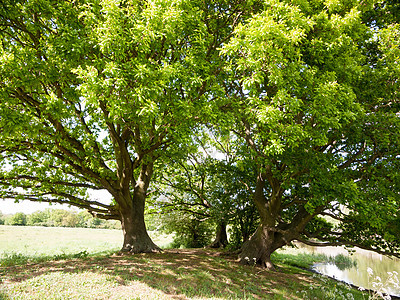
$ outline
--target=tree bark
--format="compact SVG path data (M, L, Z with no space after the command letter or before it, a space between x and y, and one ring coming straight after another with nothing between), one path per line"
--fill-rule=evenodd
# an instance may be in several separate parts
M282 192L279 182L273 178L267 168L267 173L260 173L257 178L256 188L253 197L256 206L259 214L261 223L253 235L243 244L241 252L239 256L240 262L244 264L258 265L271 270L276 270L271 260L271 254L277 249L286 244L284 236L278 235L275 229L276 220L279 215ZM267 199L264 192L264 188L266 184L266 179L267 177L272 190L269 198Z
M272 270L276 270L271 260L271 254L277 249L283 246L286 243L280 243L275 240L275 232L264 225L260 224L256 231L250 238L250 239L243 244L241 252L239 256L240 263L245 264L257 265Z
M162 250L156 245L154 243L149 236L145 224L144 217L145 197L140 198L135 195L132 203L134 204L130 207L125 208L120 210L121 218L121 223L124 237L123 246L121 252L140 253L158 252Z
M121 211L121 221L124 238L123 245L121 252L137 253L141 253L160 252L161 250L158 246L154 244L147 232L144 220L144 211L134 205L131 210Z
M226 229L226 223L223 221L221 221L217 226L216 238L215 239L211 244L209 247L212 248L225 248L228 243L228 241Z
M120 207L121 222L124 238L123 246L121 250L122 252L137 253L141 253L160 252L161 250L151 239L148 233L145 225L144 216L146 193L152 173L152 164L148 165L143 165L142 168L141 173L135 185L133 195L130 193L129 188L124 194L125 201L116 201L119 203L124 203Z

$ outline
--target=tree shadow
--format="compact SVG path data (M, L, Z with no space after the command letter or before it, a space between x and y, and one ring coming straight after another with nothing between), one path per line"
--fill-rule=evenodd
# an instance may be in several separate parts
M215 250L197 249L180 249L176 250L167 250L162 253L154 253L130 255L118 255L44 262L40 263L6 267L0 268L3 284L23 282L32 278L55 272L70 273L92 272L106 274L115 280L115 293L137 293L138 284L141 284L141 289L157 290L167 298L174 299L190 299L194 297L232 299L264 299L268 298L287 299L296 299L295 294L298 290L307 287L312 281L309 276L299 270L295 273L291 269L281 266L279 272L270 272L256 267L239 265L234 256L226 256Z

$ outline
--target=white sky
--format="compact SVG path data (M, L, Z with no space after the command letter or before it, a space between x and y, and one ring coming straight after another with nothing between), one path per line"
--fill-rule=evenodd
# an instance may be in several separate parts
M19 203L15 203L13 199L0 199L0 211L4 214L14 214L17 212L22 212L26 214L30 214L34 212L39 210L41 211L47 208L59 209L74 210L79 210L78 208L71 206L67 205L55 204L50 205L49 203L29 201L25 200L26 201L20 201ZM109 193L105 191L90 191L89 193L92 200L98 201L106 204L110 202L111 197Z
M72 209L76 210L76 208L70 207L68 205L64 205L56 204L51 205L47 203L43 203L30 201L21 201L18 203L14 203L14 200L8 199L4 200L0 198L0 211L4 214L14 214L17 212L22 212L26 214L30 214L34 212L39 210L41 211L46 209L47 208L52 208L57 209L59 208L68 210L72 210Z

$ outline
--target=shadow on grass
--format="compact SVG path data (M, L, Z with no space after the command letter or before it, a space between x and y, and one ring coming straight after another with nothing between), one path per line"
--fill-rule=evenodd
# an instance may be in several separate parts
M162 296L156 297L162 299L220 298L225 299L302 299L299 291L308 289L312 285L317 285L309 273L289 266L279 266L279 272L271 272L254 267L240 265L235 261L235 257L223 255L219 251L199 249L182 249L177 250L167 250L162 253L141 254L118 256L119 255L91 257L28 264L4 267L0 267L0 274L2 278L2 284L12 286L39 276L55 273L71 274L92 273L106 275L113 280L115 293L137 296L139 292L150 299L153 290L161 292Z

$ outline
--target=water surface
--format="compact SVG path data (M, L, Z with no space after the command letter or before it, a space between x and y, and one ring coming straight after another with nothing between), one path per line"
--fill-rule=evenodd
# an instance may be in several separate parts
M299 247L311 253L321 253L330 256L335 256L340 254L348 256L356 261L356 265L345 269L332 263L322 263L314 265L313 269L317 272L354 285L366 289L374 289L374 281L376 283L375 287L385 287L391 295L400 296L400 287L389 283L390 274L396 275L393 271L398 273L397 277L400 281L400 259L387 257L373 252L357 248L351 250L356 250L354 254L350 255L348 251L342 247L313 247L301 244L300 243Z

